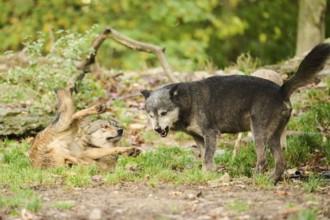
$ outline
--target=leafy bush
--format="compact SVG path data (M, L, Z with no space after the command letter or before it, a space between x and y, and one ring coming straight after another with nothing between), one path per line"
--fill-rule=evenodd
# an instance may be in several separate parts
M60 36L52 46L49 53L44 54L46 43L45 37L40 33L39 38L36 42L31 39L26 39L24 54L28 62L27 66L23 67L18 66L11 69L6 73L0 88L0 98L3 102L8 103L22 102L31 103L30 108L35 110L48 108L49 112L53 110L54 103L56 103L56 97L52 91L56 88L65 87L67 82L71 76L78 74L75 63L86 58L92 52L90 46L92 41L96 36L96 26L82 34L66 31L61 31L57 32ZM84 103L92 101L92 97L99 97L104 95L104 91L99 84L96 84L93 75L87 75L85 79L78 83L78 88L82 88L79 93L75 97L78 103ZM15 56L10 51L5 56Z
M26 35L34 35L32 39L37 40L35 33L40 32L47 34L45 41L49 42L49 31L52 27L56 30L70 30L81 32L88 30L93 24L98 24L102 28L109 25L137 40L149 42L166 48L171 66L179 70L189 70L205 66L206 62L210 60L218 66L222 68L235 61L241 53L249 53L254 57L259 57L264 64L274 63L292 56L295 49L298 9L298 2L282 0L274 1L244 1L240 0L220 1L209 0L199 1L189 1L163 0L157 2L124 0L111 2L105 0L91 1L86 0L62 1L51 0L47 1L40 1L26 0L23 7L18 0L11 1L0 1L1 14L0 19L1 24L0 51L22 49L22 43ZM148 54L132 53L121 45L106 41L106 46L100 52L100 62L106 66L121 69L133 69L159 65L158 60L152 55ZM48 52L51 46L47 43L45 48Z

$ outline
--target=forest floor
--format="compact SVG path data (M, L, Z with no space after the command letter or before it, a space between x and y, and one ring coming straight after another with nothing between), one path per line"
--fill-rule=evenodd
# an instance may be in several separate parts
M305 193L298 181L296 184L287 184L283 182L279 184L273 189L257 189L250 184L248 179L232 181L217 187L212 187L205 185L188 185L174 186L170 184L160 184L156 186L152 186L142 183L133 183L125 182L118 185L112 186L105 184L100 180L96 181L93 185L86 188L78 188L67 190L60 186L39 187L34 190L42 196L43 204L42 208L38 213L33 213L23 210L19 219L146 219L197 219L201 220L216 219L309 219L310 213L313 212L325 219L330 218L330 186L323 188L316 193ZM67 209L59 209L54 207L54 201L63 201L74 203L74 207Z

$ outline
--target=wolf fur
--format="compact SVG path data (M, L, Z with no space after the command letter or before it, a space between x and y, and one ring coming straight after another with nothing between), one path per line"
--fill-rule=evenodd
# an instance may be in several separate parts
M251 74L251 76L253 76L269 80L281 86L283 85L283 80L279 73L276 72L272 70L266 69L259 69ZM239 152L242 145L243 139L243 134L244 133L240 132L235 142L233 153L233 156L232 156L234 159ZM286 149L287 148L286 139L286 133L285 130L282 134L281 139L281 145L282 149ZM248 135L250 137L252 137L252 135L250 131Z
M76 164L95 164L105 170L111 171L115 168L117 155L122 154L130 156L135 156L139 154L140 150L135 148L117 147L113 145L120 140L124 131L114 121L102 120L97 120L89 124L79 133L79 122L85 117L90 115L103 113L107 110L106 106L102 104L96 105L89 108L74 112L74 107L70 91L65 89L58 89L56 92L59 102L58 111L58 115L52 123L42 131L38 133L31 147L29 154L29 158L32 165L36 167L43 168Z
M266 169L266 146L269 146L275 161L275 168L271 178L275 183L279 180L285 169L285 163L280 145L280 139L290 117L292 109L290 99L291 94L298 88L312 82L315 76L323 67L330 54L330 44L319 44L304 58L294 76L280 86L273 82L258 77L234 75L226 76L214 76L198 81L170 84L153 91L147 90L140 91L145 98L145 108L150 118L154 130L159 133L161 137L166 137L170 129L176 131L182 131L192 136L201 152L203 169L209 171L215 170L214 159L215 148L217 144L217 137L222 133L236 133L252 130L257 157L256 168L256 173L263 173Z

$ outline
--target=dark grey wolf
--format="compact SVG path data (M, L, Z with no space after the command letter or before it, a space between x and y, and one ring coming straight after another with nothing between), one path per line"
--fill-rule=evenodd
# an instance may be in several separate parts
M121 154L129 156L137 156L140 152L138 148L115 147L114 144L120 140L124 131L114 121L102 120L97 120L88 124L84 129L80 129L80 123L82 119L90 115L99 114L104 113L107 109L105 105L101 104L92 106L92 107L75 112L72 98L69 89L58 89L56 92L59 102L58 109L58 115L54 121L42 131L38 133L31 147L29 154L29 158L32 165L36 167L43 168L76 164L94 164L103 169L111 171L115 168L117 155Z
M292 109L290 99L290 95L298 88L312 82L317 73L321 70L330 54L330 44L319 44L304 58L294 76L280 86L273 82L258 77L234 75L226 76L214 76L198 81L169 84L153 91L147 90L140 91L145 98L145 108L150 118L154 130L159 133L161 137L166 137L170 129L176 131L182 131L192 136L200 149L202 157L202 166L204 170L211 171L215 170L214 159L213 159L218 136L222 133L236 133L252 130L257 157L256 172L263 173L266 169L266 146L269 146L275 161L275 168L271 178L274 183L279 180L285 169L285 164L280 144L280 138L289 120Z

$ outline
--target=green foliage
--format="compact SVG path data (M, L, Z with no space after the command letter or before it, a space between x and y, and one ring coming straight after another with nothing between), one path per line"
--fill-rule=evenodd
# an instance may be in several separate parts
M5 196L1 196L0 199L0 207L3 207L8 209L12 215L17 215L20 209L25 208L30 211L35 212L39 211L41 207L42 203L42 198L33 191L29 189L18 189L14 191L13 191L11 195Z
M22 49L22 43L26 35L33 35L32 39L37 40L36 33L41 32L46 35L46 50L50 51L51 46L49 32L52 27L56 30L71 30L82 33L97 23L102 28L109 25L134 39L148 42L165 47L172 67L179 70L189 70L203 66L210 60L218 66L223 67L235 61L241 53L250 53L252 57L260 57L263 64L274 63L293 55L295 46L298 11L298 1L287 1L283 0L273 1L234 0L224 1L209 0L201 1L182 1L170 0L148 1L143 2L130 0L112 1L110 5L107 0L41 1L26 0L23 7L20 0L7 1L1 0L0 7L2 12L0 16L0 42L1 40L0 51ZM100 51L100 62L108 67L128 69L142 68L159 64L155 56L147 53L136 53L118 44L107 41L105 46Z
M314 175L310 175L307 180L308 181L304 182L303 186L304 190L305 191L309 193L316 192L323 183L324 181L318 176Z
M6 72L3 81L0 87L0 99L6 103L31 103L27 106L35 111L41 109L53 112L56 101L56 95L52 91L56 88L65 87L67 82L72 75L79 74L74 63L85 58L91 53L90 48L90 42L95 37L96 27L94 27L82 34L79 34L67 31L59 32L60 36L51 48L49 53L45 54L43 59L40 56L46 47L44 35L40 35L38 40L34 41L30 39L25 42L25 54L30 63L25 67L15 67ZM93 101L91 97L99 97L104 95L104 91L99 84L95 84L95 76L91 75L87 75L83 81L79 82L78 86L80 93L75 96L76 102L79 103L78 108L84 107L84 103ZM11 53L6 53L9 57L15 55Z
M313 208L308 208L310 209L304 209L302 210L298 213L292 216L289 216L288 220L317 220L318 218L317 213L317 209Z
M239 55L237 59L235 64L235 68L236 68L244 73L248 74L248 75L256 70L256 69L260 64L260 60L258 59L253 58L249 53L245 54L244 53L240 55Z
M273 183L271 182L273 181L269 181L269 175L267 174L259 174L254 176L254 183L257 189L265 189L269 190L270 189L274 189L275 187Z
M225 153L221 155L218 155L215 159L216 164L221 164L225 166L225 171L232 177L237 177L244 176L251 177L253 173L253 169L255 166L256 160L256 156L254 148L252 142L249 146L245 147L242 148L239 153L235 158L232 158L232 150L225 151Z
M323 152L328 147L322 141L322 136L320 135L304 135L300 136L296 136L290 137L287 139L288 145L287 151L285 152L285 156L287 161L287 165L290 167L299 167L299 166L304 164L312 159L313 153L320 150Z
M215 173L204 173L200 168L200 162L195 159L191 152L183 150L182 148L176 147L163 147L159 146L155 152L147 152L135 158L120 158L119 165L114 173L106 176L107 181L111 183L116 183L122 181L134 181L141 180L141 178L147 178L150 185L155 185L161 182L167 182L176 184L189 183L198 183L205 182L208 180L213 179L218 175ZM139 172L130 172L124 169L132 165L139 165Z
M330 165L330 149L329 151L330 142L329 138L325 138L323 134L319 131L325 130L326 132L330 125L330 105L328 101L329 95L329 89L318 90L312 90L308 91L305 101L300 103L299 108L304 110L303 114L291 118L288 125L288 130L294 130L306 132L305 134L297 136L289 136L287 140L288 144L288 148L285 154L287 161L287 165L296 167L314 159L313 155L317 152L323 156L322 163L324 165ZM329 81L325 82L329 84Z
M234 211L240 212L244 212L248 210L249 208L249 204L243 201L235 200L237 201L231 201L231 202L227 204L228 208L229 208Z
M73 201L58 201L54 202L53 206L58 209L71 209L75 206L75 202Z

